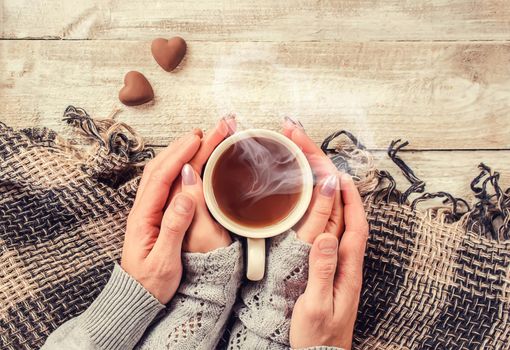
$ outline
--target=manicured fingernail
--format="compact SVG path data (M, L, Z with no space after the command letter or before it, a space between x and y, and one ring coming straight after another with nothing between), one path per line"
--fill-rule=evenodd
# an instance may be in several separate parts
M331 175L326 178L326 179L322 185L320 192L321 194L326 196L331 198L334 194L337 187L338 181L338 179L336 175Z
M337 253L338 245L338 240L331 237L327 237L329 238L323 238L320 240L318 245L320 250L322 254L328 255L332 255Z
M190 164L185 164L182 169L181 173L182 181L183 185L192 185L196 184L196 179L195 174L193 169Z
M187 214L192 209L193 205L192 199L185 195L180 194L176 196L174 206L176 211L183 214Z
M225 121L228 128L228 135L231 135L235 133L237 128L236 120L236 116L232 114L229 115L222 118Z
M284 124L285 122L288 126L292 126L297 127L301 129L303 129L303 127L302 123L298 120L294 118L287 116L285 116L284 119Z

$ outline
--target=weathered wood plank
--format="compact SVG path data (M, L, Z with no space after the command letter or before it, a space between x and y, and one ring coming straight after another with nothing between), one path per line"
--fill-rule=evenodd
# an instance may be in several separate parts
M160 69L150 55L149 42L61 41L15 41L1 41L0 76L0 120L17 127L39 125L61 130L60 116L68 104L82 106L95 116L106 116L118 105L117 94L122 84L124 72L134 69L142 71L153 84L156 100L147 105L134 108L124 107L118 118L136 128L153 144L164 145L176 135L195 127L206 127L224 113L235 111L242 127L278 128L282 115L298 116L314 140L320 141L329 133L343 128L359 135L370 149L385 149L392 139L401 138L410 139L412 149L510 149L510 44L406 43L226 43L192 42L182 69L170 74Z
M444 0L410 1L394 0L378 1L374 0L296 1L292 2L272 0L249 1L213 0L189 1L91 0L71 1L49 0L44 1L32 0L3 0L3 38L110 39L148 40L155 36L179 34L190 40L220 41L225 40L260 41L323 41L410 40L510 40L510 6L507 0Z
M426 192L434 192L445 191L458 198L464 198L470 203L475 199L470 188L470 182L479 174L478 163L483 162L494 170L500 173L500 186L505 189L510 187L510 151L405 151L400 153L400 157L409 165L420 179L426 182ZM410 185L398 168L384 152L377 151L372 152L377 168L381 170L388 170L397 182L397 188L402 191L406 190ZM164 147L155 147L156 153L161 151ZM440 199L432 203L441 203ZM412 199L418 195L412 195Z

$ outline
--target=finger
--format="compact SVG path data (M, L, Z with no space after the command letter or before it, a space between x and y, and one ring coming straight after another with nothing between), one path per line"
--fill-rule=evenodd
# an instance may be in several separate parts
M292 133L295 128L302 128L303 130L303 125L296 119L291 117L285 116L283 122L283 129L282 131L283 135L291 139Z
M218 122L214 128L207 132L201 143L200 149L190 163L191 166L200 174L203 167L218 144L222 142L226 137L235 132L237 127L236 121L234 115L230 115L223 118Z
M175 257L176 251L180 257L180 253L185 233L190 225L194 214L196 205L192 195L181 193L174 197L168 208L166 209L161 222L160 232L152 250L149 254L149 257L158 257L162 260L169 258L169 263L174 263L171 258Z
M337 237L329 233L322 233L317 237L312 246L309 257L309 274L307 286L305 291L305 295L313 300L317 301L317 307L325 307L333 312L332 307L328 307L332 304L335 273L337 265L338 253L338 241Z
M200 138L202 139L203 137L203 132L202 130L198 128L194 128L192 131L192 133L196 135Z
M205 253L222 247L226 247L231 244L231 240L230 236L225 229L215 222L208 210L204 197L202 181L199 176L188 163L183 168L181 175L182 179L182 193L190 194L195 200L196 206L193 221L184 239L182 250L186 252L198 252Z
M325 229L324 232L328 232L336 235L340 239L341 235L344 230L344 215L343 202L341 198L341 190L340 192L341 185L339 185L335 193L334 201L330 217ZM339 179L340 182L340 176Z
M359 232L346 230L343 234L338 253L338 262L337 277L335 281L335 288L342 289L349 295L359 295L362 286L363 264L367 238L368 236L366 232Z
M230 115L219 120L215 127L208 131L202 141L199 149L193 158L189 163L199 175L202 171L203 167L218 144L222 142L226 137L235 132L237 125L236 126L235 116ZM166 205L167 207L175 194L181 192L181 181L173 185L169 196ZM198 129L194 129L194 132L202 131Z
M341 189L342 199L344 206L344 216L346 231L355 231L360 232L366 230L368 225L367 224L366 216L362 200L352 178L349 174L342 174L341 179Z
M155 169L159 168L163 160L167 158L169 154L172 154L181 147L183 143L184 143L190 139L195 135L202 137L194 129L192 132L181 137L174 141L169 145L153 159L146 164L144 170L142 177L139 184L135 200L133 207L135 207L139 202L145 187L150 177L150 174L154 168Z
M148 178L140 198L139 204L136 208L137 215L144 218L154 220L155 224L159 224L162 213L169 194L172 183L179 174L184 164L190 161L197 151L200 144L200 138L195 135L185 140L178 149L174 149L172 153L167 152L153 168L148 172Z
M305 216L302 220L302 223L298 230L297 234L300 239L307 242L312 243L317 236L325 230L331 215L335 192L337 191L338 185L338 179L335 173L324 180L320 185L315 188L312 201Z
M283 125L283 134L288 137L300 147L307 158L314 172L319 179L336 170L336 168L330 159L324 153L308 136L305 132L302 124L298 121L289 117L285 117Z
M342 177L342 191L344 203L344 209L346 225L346 229L341 240L339 250L339 262L337 272L337 282L339 288L347 288L351 294L357 295L361 289L363 263L368 233L368 227L361 199L352 179L349 175L344 174Z
M303 129L295 128L292 132L291 139L300 147L307 158L311 166L313 171L319 179L332 173L338 171L334 165L327 155L310 139Z
M185 164L183 168L181 173L182 183L182 191L191 194L194 198L197 205L197 210L203 205L205 208L205 200L203 195L202 182L198 174L193 168L190 164Z

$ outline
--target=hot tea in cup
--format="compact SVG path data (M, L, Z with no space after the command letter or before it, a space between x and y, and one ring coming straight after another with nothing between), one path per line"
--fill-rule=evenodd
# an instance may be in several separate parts
M255 137L241 140L229 146L218 159L213 170L212 183L215 198L220 209L230 219L243 226L258 227L270 226L286 218L298 202L301 195L303 178L302 171L297 160L290 150L278 142L266 137Z
M312 172L304 154L292 141L280 134L269 130L253 129L239 132L229 137L218 146L212 154L206 166L204 177L204 195L209 209L218 222L232 232L248 238L248 250L247 277L252 280L259 280L264 276L265 254L264 238L275 236L291 228L303 216L311 199L313 184Z

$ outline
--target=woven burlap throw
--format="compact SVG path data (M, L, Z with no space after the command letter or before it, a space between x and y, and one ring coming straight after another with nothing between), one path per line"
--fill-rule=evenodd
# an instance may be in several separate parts
M480 172L471 185L477 201L470 204L445 192L427 193L424 184L397 154L406 143L393 142L388 153L410 182L409 189L399 192L391 174L374 168L370 152L349 133L342 131L329 136L322 146L339 168L352 174L364 198L370 229L364 272L364 284L355 335L354 349L510 349L510 188L505 191L498 185L498 175L481 163ZM67 320L83 312L107 282L114 261L120 257L126 220L135 195L142 164L154 154L136 133L126 125L112 120L93 120L83 109L68 107L64 120L80 129L92 143L90 147L76 147L47 129L13 130L0 122L0 349L38 349L50 332ZM420 202L445 198L441 204L433 209L419 210Z

